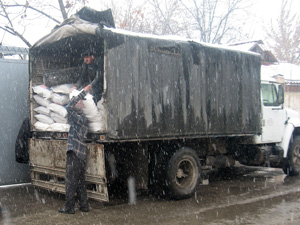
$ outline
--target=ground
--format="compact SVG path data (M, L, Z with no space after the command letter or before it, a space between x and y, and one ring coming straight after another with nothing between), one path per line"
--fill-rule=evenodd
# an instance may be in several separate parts
M223 225L242 224L281 225L291 224L295 225L300 223L300 179L296 177L286 177L280 169L246 167L240 166L232 169L210 174L209 179L209 184L199 186L196 195L189 199L177 201L160 199L147 193L138 194L136 205L129 205L126 197L120 198L112 196L109 203L90 201L91 211L86 213L76 210L75 215L67 215L58 213L58 209L64 205L64 196L36 188L29 184L15 187L0 187L1 219L1 224L5 225L12 224L48 225L83 224L115 224L162 224L166 225L187 224Z

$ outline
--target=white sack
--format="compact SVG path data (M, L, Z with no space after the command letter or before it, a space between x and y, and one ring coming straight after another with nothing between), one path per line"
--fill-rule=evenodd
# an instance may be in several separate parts
M67 111L65 107L57 104L56 103L53 103L49 104L47 108L65 118L66 118L67 114Z
M67 94L69 94L71 90L74 86L75 85L69 84L61 84L63 85L59 85L51 87L52 91L56 93Z
M69 103L69 96L65 94L63 94L53 93L51 96L52 101L57 104L61 105L65 105Z
M83 105L84 103L85 108L82 109L89 122L88 126L90 131L95 132L105 130L105 128L102 117L101 113L99 112L97 107L93 99L93 97L92 95L88 93L83 100ZM82 91L74 90L70 94L70 99L72 99L72 97L76 96Z
M104 125L104 123L98 122L93 123L95 122L89 122L88 127L89 131L94 132L105 131L106 129Z
M45 124L49 124L49 125L55 122L54 121L52 118L51 118L45 115L41 114L34 115L34 117L39 121Z
M47 108L43 106L40 106L34 109L34 110L36 113L41 114L48 116L50 115L50 110Z
M101 117L101 125L102 123L101 131L103 131L107 129L106 127L107 121L107 111L103 103L104 103L104 101L102 97L100 101L98 101L97 106L99 113L100 111Z
M67 122L68 122L66 118L63 117L56 113L51 113L50 116L56 123L60 123L67 124Z
M79 91L76 89L74 89L69 95L69 97L70 101L73 97L78 96L81 91Z
M52 94L52 90L46 86L44 85L38 85L33 87L33 91L40 96L46 98L46 99L50 98L51 94Z
M34 125L34 126L37 130L46 131L48 129L49 125L47 124L45 124L41 122L37 121Z
M68 124L58 123L54 123L50 125L49 125L47 129L47 131L53 131L64 132L68 132L70 127L70 125Z
M38 104L42 106L46 107L52 102L38 95L34 95L33 97Z
M85 97L85 100L84 98L83 103L85 107L82 109L84 113L90 122L95 122L93 123L100 122L101 120L101 115L93 99L93 96L91 94L87 94Z

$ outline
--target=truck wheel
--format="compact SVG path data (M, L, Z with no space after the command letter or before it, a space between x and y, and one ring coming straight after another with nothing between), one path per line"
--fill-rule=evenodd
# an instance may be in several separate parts
M170 197L174 199L182 199L190 197L195 191L199 183L200 179L200 166L199 159L195 151L187 147L183 147L174 153L170 159L167 168L167 188L169 192Z
M292 176L298 176L300 173L300 136L295 136L292 141L289 148L287 162L286 169L284 169L284 171L287 175Z

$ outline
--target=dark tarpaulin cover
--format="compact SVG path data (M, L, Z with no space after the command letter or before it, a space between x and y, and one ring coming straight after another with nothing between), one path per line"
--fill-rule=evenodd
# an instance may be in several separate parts
M105 64L105 71L106 91L104 95L107 112L107 136L116 139L153 138L216 136L252 135L261 133L260 118L261 111L260 104L260 55L252 53L239 51L192 41L129 33L114 28L100 27L96 24L74 17L56 29L50 34L34 45L31 49L36 55L49 51L62 51L61 47L53 48L61 43L62 38L71 40L66 47L75 50L75 45L80 46L77 41L86 37L81 34L88 34L87 38L93 37L99 40L104 40Z
M152 138L171 137L208 136L246 135L257 134L261 133L260 122L260 57L256 54L241 52L193 42L169 40L165 40L127 36L123 44L111 49L107 53L107 65L106 72L107 82L108 132L115 138L125 139L132 138Z
M97 11L93 9L86 7L84 7L75 14L78 15L78 17L84 20L88 21L92 23L97 23L107 26L105 27L110 27L115 28L114 18L113 18L112 14L111 9L108 9L104 11Z
M30 48L30 56L33 56L41 54L54 54L58 51L64 51L68 52L72 48L74 49L79 48L85 43L84 39L89 41L96 38L96 32L104 27L114 28L115 26L114 20L112 14L111 9L103 11L97 11L87 7L83 7L82 9L72 16L64 21L59 25L54 27L54 28L50 33L39 40ZM76 44L81 46L73 46ZM78 43L79 40L82 43Z

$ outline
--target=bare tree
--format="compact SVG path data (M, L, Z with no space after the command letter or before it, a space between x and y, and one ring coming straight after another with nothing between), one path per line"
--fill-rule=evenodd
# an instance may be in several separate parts
M151 21L152 21L150 25L151 33L161 35L183 35L184 32L182 32L185 28L186 27L182 25L184 20L182 20L183 16L184 16L183 11L184 10L178 0L149 0L149 2L151 9L151 14L150 12L151 17Z
M32 20L39 20L42 18L48 18L48 20L55 24L59 24L63 20L69 17L70 14L77 8L85 4L85 0L67 0L64 5L63 0L57 0L57 2L41 0L33 0L24 2L19 0L10 1L0 0L0 17L1 18L0 28L6 32L19 38L30 48L31 44L26 38L26 27L31 25Z
M128 0L126 6L125 10L121 10L123 11L118 14L123 17L119 18L120 20L118 24L120 28L132 31L141 32L145 31L144 30L144 23L145 13L145 9L143 6L143 4L140 4L136 5L135 2L137 1L129 0Z
M174 33L169 30L173 29L170 25L168 16L166 10L161 8L161 0L139 1L133 0L129 0L124 4L120 4L120 1L116 0L112 0L106 5L111 8L115 19L116 25L119 28L135 32L148 33L162 35L172 33ZM178 2L178 0L171 0L175 2ZM170 29L165 29L168 27Z
M236 39L240 37L242 25L241 21L245 21L245 3L249 0L146 0L140 1L128 0L122 4L119 0L103 0L102 4L112 9L117 27L136 32L150 33L160 35L179 35L205 42L216 43L228 42ZM0 12L0 17L4 18L0 23L0 29L5 31L20 38L29 46L31 45L26 39L26 27L31 25L32 20L38 20L41 18L48 18L48 22L52 24L52 27L68 17L72 13L77 9L85 4L85 0L59 0L55 1L47 0L27 0L25 4L20 0L10 0L8 5L4 0L0 0L1 5ZM17 21L21 21L22 26L16 26Z
M142 2L137 5L137 1L129 0L125 6L116 3L116 0L111 0L111 4L107 5L113 9L113 11L116 23L120 28L132 31L150 33L160 35L178 35L199 40L200 41L214 43L229 42L240 38L241 36L243 24L246 20L245 14L248 0L150 0Z
M106 8L111 8L114 18L116 26L117 27L126 30L135 32L148 33L149 33L148 25L149 17L148 12L147 1L145 0L144 1L128 0L122 4L122 1L116 0L111 0L105 3Z
M189 32L192 37L196 35L192 33L197 31L197 35L201 41L211 43L215 43L230 42L239 38L242 33L243 24L246 20L247 6L248 0L179 0L185 8L186 12L186 16L189 18L191 30Z
M287 0L282 0L279 16L275 23L272 21L269 29L267 29L267 35L269 39L267 42L273 50L276 56L280 61L292 63L300 65L300 18L299 14L293 13L291 12L292 3Z

